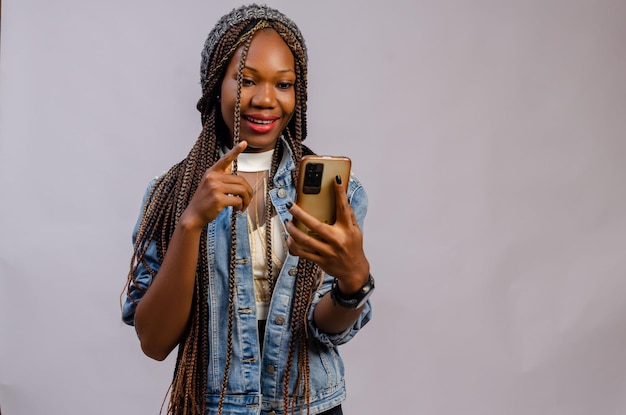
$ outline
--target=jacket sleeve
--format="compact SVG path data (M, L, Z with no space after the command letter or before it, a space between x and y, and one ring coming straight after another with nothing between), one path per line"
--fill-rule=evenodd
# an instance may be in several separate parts
M314 337L324 344L331 347L337 346L345 343L352 339L363 326L372 319L372 309L369 299L366 303L360 315L353 325L341 333L335 334L329 334L321 332L314 324L313 316L316 305L324 295L330 291L334 277L326 274L322 286L314 295L311 308L309 314L309 328ZM348 188L348 199L354 211L359 226L362 232L365 217L367 213L368 203L367 195L364 188L355 176L351 176Z
M151 282L152 278L151 274L146 265L152 269L154 273L158 272L160 265L158 259L156 241L151 241L145 254L144 258L144 262L139 264L133 275L134 279L130 284L127 290L125 300L122 306L122 321L126 324L134 326L134 321L136 306L143 296ZM132 243L135 244L138 230L142 217L140 213L132 233ZM149 185L144 195L140 212L143 212L143 206L145 206L151 187L154 185L155 179Z

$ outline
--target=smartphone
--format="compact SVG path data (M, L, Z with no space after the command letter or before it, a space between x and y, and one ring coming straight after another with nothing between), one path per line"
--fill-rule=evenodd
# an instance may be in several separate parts
M338 174L344 183L350 178L351 161L348 157L340 156L326 156L308 155L303 157L301 161L297 186L296 202L299 207L322 222L331 225L336 222L336 207L334 183ZM317 237L315 233L294 218L294 222L297 227L312 236Z

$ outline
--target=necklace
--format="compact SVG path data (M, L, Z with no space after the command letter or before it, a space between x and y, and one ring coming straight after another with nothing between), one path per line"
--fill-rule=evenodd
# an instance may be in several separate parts
M253 191L251 200L247 210L248 212L248 217L251 221L252 225L251 230L255 229L261 226L266 222L265 213L267 179L268 171L258 171L256 172L240 172L239 174L246 179L251 186Z

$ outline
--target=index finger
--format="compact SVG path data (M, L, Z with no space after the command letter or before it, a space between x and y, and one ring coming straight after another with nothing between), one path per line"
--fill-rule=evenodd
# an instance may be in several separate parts
M224 172L230 171L231 164L237 157L241 153L246 149L247 145L247 141L242 141L235 146L222 156L209 170L221 170Z
M345 183L339 175L334 182L335 188L336 212L336 222L351 223L349 222L355 223L354 213L348 199L347 194L348 181L346 179Z

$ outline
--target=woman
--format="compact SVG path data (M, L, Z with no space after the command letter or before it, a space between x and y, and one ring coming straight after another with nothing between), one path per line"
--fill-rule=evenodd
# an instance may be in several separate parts
M355 177L336 177L337 221L332 227L316 220L293 203L299 164L303 154L311 153L301 142L306 138L307 56L304 40L297 26L280 12L265 6L242 6L221 18L208 36L202 53L201 74L202 96L198 104L202 122L202 133L186 158L149 184L140 216L133 233L134 249L123 308L123 320L136 328L144 354L161 361L178 345L176 368L170 390L169 414L277 414L303 412L314 414L341 414L341 403L345 398L344 371L336 347L351 339L372 315L365 293L373 291L373 282L363 247L361 228L367 207L366 193ZM291 224L295 218L316 232L320 238L312 238Z

